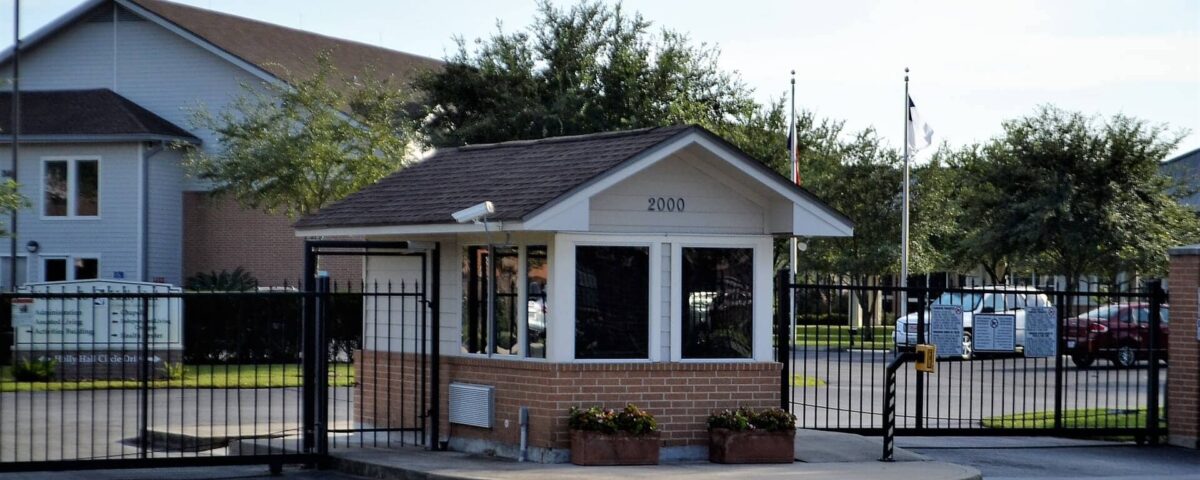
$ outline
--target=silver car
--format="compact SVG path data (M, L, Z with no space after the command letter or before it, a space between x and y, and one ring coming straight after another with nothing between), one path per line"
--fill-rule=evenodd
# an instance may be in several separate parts
M948 305L961 306L963 311L963 359L971 359L974 353L972 331L974 314L1011 314L1015 316L1016 330L1015 342L1018 348L1023 348L1025 328L1025 310L1029 307L1040 307L1053 305L1045 294L1032 287L987 286L983 287L968 287L955 292L945 292L932 302L932 305ZM917 343L917 332L918 312L914 312L897 319L894 335L895 346L899 350L913 349ZM928 341L928 323L931 311L925 310L926 340Z

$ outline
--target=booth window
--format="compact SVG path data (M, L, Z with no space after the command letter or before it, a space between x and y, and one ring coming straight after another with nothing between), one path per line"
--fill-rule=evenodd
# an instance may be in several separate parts
M576 246L575 311L576 326L575 339L575 356L579 359L648 359L649 347L649 247L603 246Z
M530 335L525 351L536 347L540 352L529 356L544 357L545 317L544 294L539 298L542 314L537 325L522 325L518 308L521 303L519 284L519 248L514 246L493 246L495 260L490 260L487 246L471 246L464 248L463 267L463 302L462 351L467 353L506 355L521 355L523 346L519 342L521 328L527 328ZM542 293L545 285L545 247L529 247L540 248L541 275ZM494 305L489 305L489 290L493 288ZM532 337L535 327L540 332L540 337ZM532 298L527 303L532 313L533 302ZM494 309L493 316L489 319L489 309ZM534 283L527 275L527 282Z
M752 312L753 250L736 248L682 248L682 302L682 357L694 359L737 358L752 358Z
M529 357L538 358L545 358L546 334L548 263L547 246L528 246L527 251L526 274L527 296L526 352Z

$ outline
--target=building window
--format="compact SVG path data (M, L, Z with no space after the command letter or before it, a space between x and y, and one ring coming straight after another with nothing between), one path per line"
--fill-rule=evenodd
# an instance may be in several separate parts
M579 359L646 359L649 355L649 248L620 246L576 246L575 311L575 356Z
M47 217L94 217L99 215L99 161L94 159L71 159L69 160L45 160L43 167L43 215Z
M682 248L682 261L681 282L682 298L681 353L683 358L699 359L732 358L751 358L753 349L752 336L753 312L752 306L753 278L753 250L733 248Z
M545 358L547 305L548 257L546 246L528 246L526 252L526 293L527 301L526 348L527 356L535 358Z
M79 280L99 279L99 264L98 259L86 257L43 257L43 281L49 282Z
M518 298L517 284L518 248L509 246L494 246L495 262L490 260L487 246L469 246L464 249L464 307L462 348L465 353L515 355L520 353L518 338L519 333L517 312ZM495 306L489 304L489 293L494 294ZM494 323L488 315L493 310Z

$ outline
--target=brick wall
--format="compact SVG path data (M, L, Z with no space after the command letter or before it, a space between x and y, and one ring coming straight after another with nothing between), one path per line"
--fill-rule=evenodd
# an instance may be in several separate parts
M200 272L231 270L241 266L254 275L262 286L295 285L303 275L303 239L295 236L291 220L282 215L272 215L259 211L241 208L231 196L213 196L206 192L184 192L183 259L183 279ZM347 281L358 283L361 279L361 257L332 257L322 259L322 268L331 272L333 279L340 282Z
M529 443L531 447L547 449L569 449L566 413L571 406L602 406L616 408L633 403L655 415L661 426L663 447L707 445L706 418L715 410L744 406L758 408L779 406L779 363L744 363L722 364L671 363L569 364L458 357L442 357L442 414L440 430L443 436L488 440L515 447L519 442L519 407L528 406L530 418ZM416 374L417 357L410 354L374 354L364 351L357 366L361 387L363 421L376 424L387 415L380 403L390 397L393 426L412 426L393 413L412 409L412 375ZM448 385L451 381L495 386L495 421L492 429L449 424L447 418ZM384 362L391 362L391 376L385 373L388 367ZM409 395L400 391L402 384L408 387Z
M1200 343L1197 339L1197 303L1197 289L1200 285L1200 246L1192 246L1171 250L1169 278L1171 313L1170 318L1169 357L1167 403L1167 417L1170 443L1191 448L1200 448Z

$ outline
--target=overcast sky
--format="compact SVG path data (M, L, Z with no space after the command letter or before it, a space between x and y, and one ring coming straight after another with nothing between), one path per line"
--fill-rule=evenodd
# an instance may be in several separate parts
M695 41L719 45L723 52L721 63L726 69L739 71L761 100L778 98L788 90L789 70L797 70L797 104L821 115L845 120L853 130L873 126L896 147L903 139L903 68L912 68L912 97L936 132L935 142L947 141L954 145L984 140L1000 132L1000 121L1030 113L1043 102L1102 116L1123 113L1190 131L1175 154L1200 148L1200 0L1069 1L853 0L844 1L748 0L627 0L625 4L659 26L685 32ZM442 59L452 48L455 34L471 39L493 33L499 20L509 31L526 27L536 8L532 0L181 0L187 4ZM26 0L22 6L22 30L26 35L79 4L83 0ZM11 39L12 0L0 0L0 38Z

